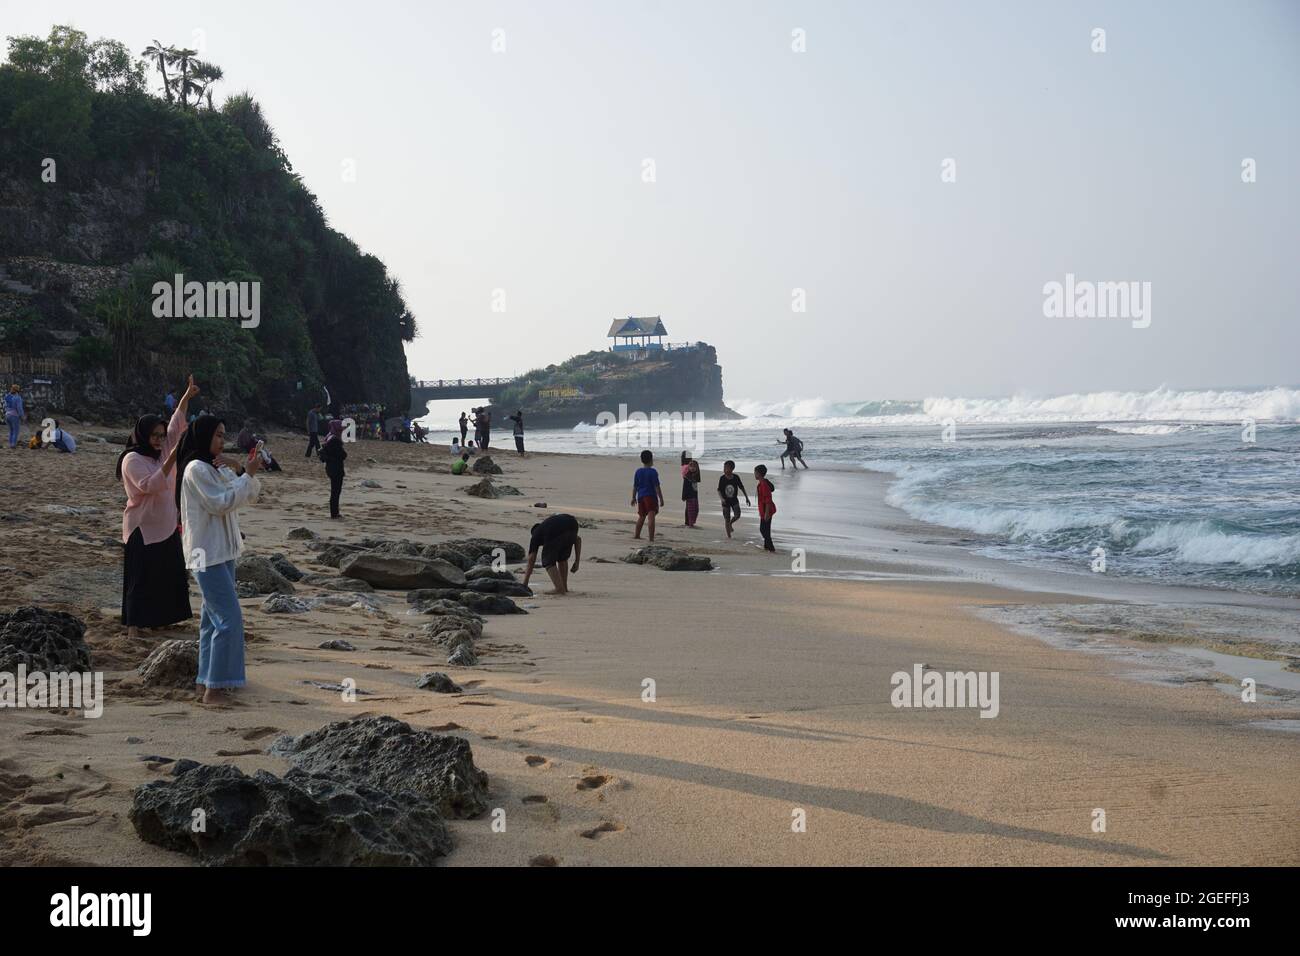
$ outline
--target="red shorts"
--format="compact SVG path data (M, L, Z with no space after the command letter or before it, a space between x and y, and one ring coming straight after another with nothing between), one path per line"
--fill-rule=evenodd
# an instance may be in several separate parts
M637 502L638 508L638 515L643 516L658 513L658 501L655 495L640 497Z

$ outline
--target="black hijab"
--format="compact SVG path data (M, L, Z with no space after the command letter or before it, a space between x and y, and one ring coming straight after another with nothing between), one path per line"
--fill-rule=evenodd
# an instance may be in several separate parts
M211 451L212 440L218 426L224 424L224 420L217 416L204 413L197 418L188 427L180 441L177 456L176 501L179 509L185 468L192 462L197 461L213 464L214 456Z
M127 454L136 453L158 460L160 456L160 451L153 448L149 439L154 429L160 424L167 425L161 417L153 414L148 414L141 417L137 422L127 441L125 450L119 456L116 466L116 476L119 481L122 476L122 463Z

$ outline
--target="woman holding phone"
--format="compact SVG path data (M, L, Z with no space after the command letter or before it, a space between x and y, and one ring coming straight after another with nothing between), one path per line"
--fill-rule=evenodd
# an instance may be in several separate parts
M245 674L243 620L236 589L235 561L244 549L236 512L240 507L255 500L261 488L256 476L263 462L256 446L244 463L239 475L224 456L225 423L215 416L203 414L190 425L182 440L178 456L181 463L177 492L182 523L184 551L189 557L203 596L199 634L199 664L196 682L203 691L202 703L219 704L229 701L229 690L246 685Z

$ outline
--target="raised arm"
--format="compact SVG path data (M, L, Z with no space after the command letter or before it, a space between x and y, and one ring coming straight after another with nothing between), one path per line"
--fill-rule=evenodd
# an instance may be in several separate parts
M212 514L226 514L256 499L260 491L260 484L253 474L247 472L237 478L229 468L223 468L222 472L214 471L201 462L195 462L186 472L185 480L187 489L202 509Z

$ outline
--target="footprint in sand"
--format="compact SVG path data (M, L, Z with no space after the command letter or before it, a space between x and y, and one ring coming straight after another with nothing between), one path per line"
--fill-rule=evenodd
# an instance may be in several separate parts
M529 755L525 757L526 763L531 767L540 767L549 765L550 761L546 758L538 755Z
M613 778L603 774L590 774L581 778L576 785L576 789L580 791L585 790L594 790L599 789L609 783Z
M536 867L559 867L559 861L556 857L549 855L538 855L529 859L529 866Z
M521 802L525 804L540 804L548 802L548 798L544 795L527 795L521 798Z
M595 840L600 838L607 834L611 833L620 832L627 828L622 824L612 821L604 821L596 827L580 832L581 837Z

